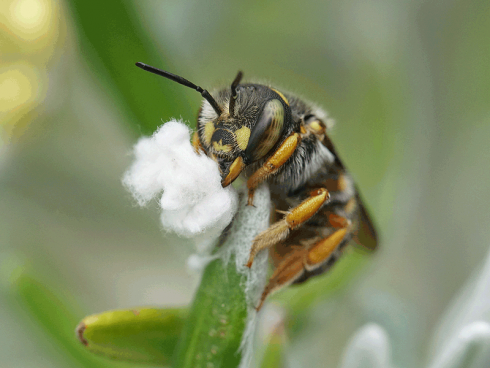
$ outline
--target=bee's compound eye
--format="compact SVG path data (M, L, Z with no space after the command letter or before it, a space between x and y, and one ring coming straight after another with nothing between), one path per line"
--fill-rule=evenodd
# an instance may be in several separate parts
M259 117L255 126L252 131L247 147L245 151L245 155L249 162L255 161L266 155L276 143L281 134L284 124L285 112L282 103L277 99L272 99L266 103Z

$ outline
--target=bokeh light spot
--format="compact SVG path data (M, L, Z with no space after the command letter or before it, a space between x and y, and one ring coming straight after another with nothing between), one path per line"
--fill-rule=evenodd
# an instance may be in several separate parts
M51 3L46 0L16 0L11 3L10 8L10 18L12 27L16 29L16 33L22 38L30 40L36 39L46 33L49 29L49 23Z
M0 74L0 112L4 113L16 108L32 99L33 95L33 87L30 78L23 73L18 69L12 69Z
M42 23L44 17L46 13L46 10L39 0L20 0L13 4L12 10L12 14L18 22L22 23L25 28L34 28Z

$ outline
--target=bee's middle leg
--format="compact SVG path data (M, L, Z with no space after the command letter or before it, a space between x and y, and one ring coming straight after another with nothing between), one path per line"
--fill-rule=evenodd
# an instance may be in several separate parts
M271 225L268 229L261 233L254 239L250 253L249 259L247 263L247 267L251 267L256 254L263 249L269 248L288 237L290 231L300 226L314 215L330 197L328 191L324 188L314 190L310 193L310 197L303 201L296 207L289 211L289 213L281 220Z

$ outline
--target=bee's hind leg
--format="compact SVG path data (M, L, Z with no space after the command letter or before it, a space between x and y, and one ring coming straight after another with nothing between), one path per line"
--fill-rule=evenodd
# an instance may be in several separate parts
M314 215L324 204L328 200L330 196L328 192L325 188L321 188L315 190L310 193L310 197L303 201L296 207L289 211L289 213L281 220L273 224L268 229L261 233L254 239L251 250L249 259L247 263L247 267L251 267L256 254L263 249L269 248L283 240L286 239L289 234L290 230L294 229L300 226Z
M310 247L293 247L292 251L283 258L278 264L269 280L262 294L259 304L256 308L257 311L260 310L265 300L269 294L281 288L291 284L297 280L303 275L305 271L311 271L319 268L328 260L349 233L350 229L350 224L349 220L343 221L336 221L341 220L340 215L336 220L334 228L339 227L327 237L319 241Z

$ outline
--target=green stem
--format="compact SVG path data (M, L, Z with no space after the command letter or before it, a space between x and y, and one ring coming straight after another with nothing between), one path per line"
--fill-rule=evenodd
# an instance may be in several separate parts
M267 272L267 252L262 252L257 256L251 269L245 267L249 255L252 242L256 235L268 227L270 212L270 194L267 186L261 185L255 193L254 206L247 206L247 196L242 193L242 197L238 212L227 235L221 238L217 253L221 257L208 264L202 277L201 283L192 305L189 317L184 327L180 342L174 356L174 368L210 368L247 366L252 354L252 339L256 313L254 307L258 301L264 286Z
M190 316L186 323L176 355L174 364L174 368L194 367L212 368L225 367L236 367L240 362L242 354L238 352L245 326L245 322L247 315L247 305L244 291L240 286L243 282L244 276L238 273L233 259L226 265L219 259L209 264L204 273L201 284L193 303Z

